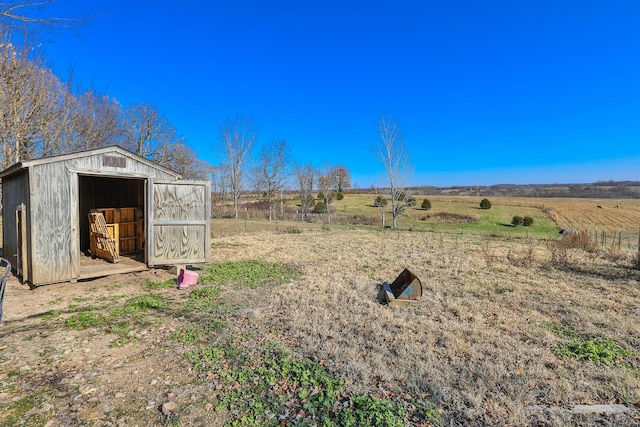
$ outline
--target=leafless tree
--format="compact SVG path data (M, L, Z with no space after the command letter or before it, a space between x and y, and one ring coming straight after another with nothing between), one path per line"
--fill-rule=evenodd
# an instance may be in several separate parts
M147 103L141 103L128 106L124 110L124 147L141 156L161 163L161 159L169 155L167 152L173 145L182 143L181 139L178 135L175 129L164 116L159 113L156 107Z
M210 171L207 163L198 159L194 150L188 146L184 139L180 142L174 142L169 145L165 145L156 148L153 160L159 164L181 174L183 179L196 180L201 180L206 179Z
M346 167L342 165L332 166L329 172L329 176L331 180L331 184L333 189L338 193L342 193L346 189L351 187L350 173Z
M391 193L392 225L394 229L397 227L397 218L405 212L407 208L406 202L408 198L408 194L405 188L411 174L411 159L407 150L405 140L402 135L397 121L392 116L382 116L378 123L378 131L379 137L376 149L376 153L379 161L383 164Z
M5 0L0 3L0 32L7 33L21 34L24 38L31 38L35 36L42 38L45 33L53 33L60 29L68 29L77 31L92 18L87 15L81 17L65 16L56 16L46 12L47 7L55 3L55 0Z
M118 101L105 94L101 94L92 90L88 90L78 97L78 108L74 126L78 136L73 146L69 147L69 151L76 151L80 149L90 149L102 147L115 144L121 144L124 134L122 118L122 107Z
M253 119L248 117L236 116L235 118L229 119L219 127L221 144L219 148L228 168L229 177L228 181L233 201L234 213L234 217L238 219L238 209L240 197L243 190L245 169L250 152L258 137L258 129Z
M301 202L300 205L303 217L312 209L314 199L313 194L315 175L315 170L311 164L298 164L295 166L294 173L296 182L299 192Z
M0 43L0 103L2 110L0 117L0 143L2 151L2 166L6 167L16 162L34 157L50 150L49 144L56 143L64 131L54 129L54 124L60 124L66 109L64 102L66 96L65 87L51 71L44 67L38 57L31 58L23 51L19 51L12 43ZM51 132L58 132L55 138Z
M275 214L275 197L277 193L285 189L287 180L289 175L290 159L290 150L284 139L265 144L261 147L257 162L257 166L253 169L253 176L256 189L260 193L265 194L269 205L269 221L273 221Z
M334 196L332 192L332 183L330 171L331 171L330 165L326 164L322 172L317 173L317 186L323 202L327 212L322 213L324 214L323 220L327 223L331 223L331 203L333 202Z

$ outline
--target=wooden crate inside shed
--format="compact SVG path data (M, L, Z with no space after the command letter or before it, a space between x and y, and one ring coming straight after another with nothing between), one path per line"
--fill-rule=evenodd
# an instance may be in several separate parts
M93 212L101 212L104 216L110 236L114 239L117 254L132 254L144 250L144 214L143 209L134 207L128 207L126 208L100 208L90 210Z

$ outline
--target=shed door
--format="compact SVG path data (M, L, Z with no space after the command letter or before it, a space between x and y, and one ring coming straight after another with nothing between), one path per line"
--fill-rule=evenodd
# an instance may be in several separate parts
M200 263L208 262L210 257L210 230L211 200L210 183L206 181L155 181L150 178L148 189L147 240L147 261L149 266Z

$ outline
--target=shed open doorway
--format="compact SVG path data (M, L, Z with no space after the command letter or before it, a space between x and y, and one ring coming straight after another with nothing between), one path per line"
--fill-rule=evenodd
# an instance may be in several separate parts
M146 180L139 178L127 178L84 175L78 175L79 211L79 226L80 270L79 279L84 279L126 272L146 270L145 247L146 243L145 238L145 190ZM91 251L89 215L92 211L97 211L103 214L110 233L114 240L120 261L115 264L95 256Z

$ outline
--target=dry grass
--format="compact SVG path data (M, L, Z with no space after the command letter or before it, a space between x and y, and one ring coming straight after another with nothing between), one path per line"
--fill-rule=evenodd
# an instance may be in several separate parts
M632 405L640 401L640 383L637 356L640 345L640 275L627 264L580 251L563 265L554 265L545 242L493 240L470 236L452 236L424 233L353 230L305 231L299 234L253 233L215 239L214 259L220 261L255 259L293 264L303 271L303 277L295 282L269 291L247 305L240 314L285 342L296 353L324 363L356 390L380 394L397 393L426 398L442 410L446 425L526 425L595 422L595 418L571 419L566 414L540 410L538 406L616 403ZM558 356L553 350L562 340L549 325L563 325L585 336L608 339L637 354L623 364L606 366ZM406 267L423 280L424 296L409 308L390 308L376 303L377 285L392 280ZM623 421L614 418L603 421L612 425Z

